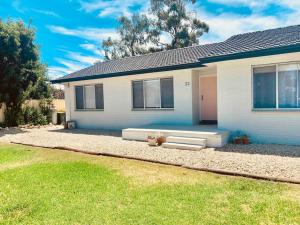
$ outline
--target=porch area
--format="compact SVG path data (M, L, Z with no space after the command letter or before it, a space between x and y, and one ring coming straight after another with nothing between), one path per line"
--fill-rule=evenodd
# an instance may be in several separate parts
M231 132L224 130L217 129L217 125L205 125L185 126L163 125L150 125L137 128L128 128L122 130L122 138L125 140L143 141L147 141L148 136L162 137L166 137L166 143L163 144L163 147L170 148L174 148L192 150L198 150L202 149L206 147L222 147L227 144Z

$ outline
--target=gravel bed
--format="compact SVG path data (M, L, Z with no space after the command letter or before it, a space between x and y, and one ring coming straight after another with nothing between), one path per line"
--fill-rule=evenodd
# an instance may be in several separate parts
M233 172L238 172L261 176L266 176L278 178L286 178L300 181L300 146L276 145L271 144L265 145L252 144L246 146L229 144L222 148L207 148L200 151L194 151L170 149L166 149L159 147L149 147L146 142L126 141L121 139L121 132L116 131L86 130L77 129L73 130L65 130L58 126L45 127L30 129L11 128L8 130L4 129L0 130L0 142L17 142L27 144L41 145L47 147L55 147L60 146L95 152L108 153L168 163L174 163L196 168L220 169Z

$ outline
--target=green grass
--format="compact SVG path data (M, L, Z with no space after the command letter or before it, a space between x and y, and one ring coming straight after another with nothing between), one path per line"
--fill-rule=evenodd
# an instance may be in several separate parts
M21 146L17 148L13 145L0 145L0 165L5 163L12 162L20 161L21 160L28 159L32 154L30 149L25 147L21 147ZM23 151L20 151L21 150Z
M11 145L0 145L0 224L131 224L178 224L182 225L199 224L300 224L300 187L296 185L291 185L218 175L179 168L136 161L87 155L62 151Z

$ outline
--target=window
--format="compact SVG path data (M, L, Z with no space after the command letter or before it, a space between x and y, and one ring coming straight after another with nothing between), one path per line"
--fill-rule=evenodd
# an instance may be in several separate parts
M173 82L173 78L164 78L160 79L147 80L137 81L132 81L133 104L133 109L149 109L174 108L174 97Z
M254 108L276 108L276 66L272 66L270 67L254 68L254 79L253 77L254 83Z
M79 110L103 110L104 108L103 88L103 84L98 84L96 85L75 86L76 109Z
M77 86L75 87L76 97L76 109L84 109L84 103L83 99L84 97L83 90L83 86Z
M259 108L264 109L272 108L273 109L279 109L300 108L300 64L281 64L273 66L258 67L253 69L253 104L254 108L259 109Z

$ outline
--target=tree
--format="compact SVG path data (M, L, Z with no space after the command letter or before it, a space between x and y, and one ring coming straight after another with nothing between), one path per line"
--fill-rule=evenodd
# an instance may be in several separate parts
M187 47L195 44L199 44L199 39L203 34L209 32L209 26L204 22L198 19L189 12L187 11L186 6L187 1L193 4L197 1L193 0L151 0L151 11L156 17L156 26L160 34L164 34L168 36L171 41L169 42L161 42L160 39L157 40L156 45L164 49L174 49L178 48Z
M135 56L147 53L149 48L148 44L152 42L154 38L158 35L152 27L153 22L144 15L135 14L129 18L122 16L118 19L119 25L117 31L120 37L118 40L114 40L110 37L103 42L102 46L104 50L106 59L113 59L122 58L130 56Z
M35 30L29 26L27 28L22 21L15 21L9 20L6 22L0 21L0 97L0 102L4 102L6 105L6 126L13 126L18 125L18 121L21 115L22 109L22 105L26 99L28 99L34 92L38 92L37 83L41 88L46 80L45 71L46 71L45 66L40 62L38 46L35 43Z
M194 4L197 0L151 0L151 5L150 9L151 19L144 15L135 14L130 18L123 16L119 18L119 24L118 33L120 38L116 40L109 38L103 42L102 46L104 50L106 59L114 59L145 54L151 52L159 51L167 49L172 49L190 46L195 44L199 44L199 37L209 30L208 25L197 18L187 11L187 4L190 3ZM164 41L164 39L169 39L170 41ZM161 38L166 36L169 38Z

